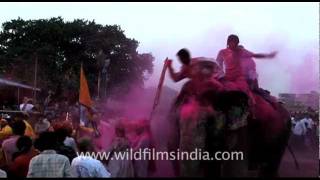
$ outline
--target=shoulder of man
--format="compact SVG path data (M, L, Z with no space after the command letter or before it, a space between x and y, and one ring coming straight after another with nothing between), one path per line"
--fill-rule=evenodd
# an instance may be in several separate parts
M65 155L61 154L55 154L56 158L57 158L61 161L66 162L70 164L69 158Z
M231 50L227 48L224 49L221 49L218 53L218 54L222 54L227 52Z
M41 154L37 154L39 155L35 155L35 156L31 158L29 165L30 163L30 165L36 162L37 161L39 160L37 159L41 159Z
M2 147L3 149L12 144L12 142L17 140L18 139L13 137L15 136L12 136L6 139L2 142Z

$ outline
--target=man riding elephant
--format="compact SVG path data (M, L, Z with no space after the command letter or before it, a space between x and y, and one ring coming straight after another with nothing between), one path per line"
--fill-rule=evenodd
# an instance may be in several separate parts
M256 70L256 65L254 60L252 56L249 56L241 58L241 62L242 72L244 75L251 91L260 95L266 99L269 103L275 107L276 107L277 101L274 97L270 95L270 92L259 87L258 78L258 74ZM244 49L244 46L240 45L237 47ZM252 54L254 53L249 53Z
M245 65L244 60L252 58L274 58L277 52L273 52L269 54L253 53L239 46L239 40L238 36L232 34L228 36L227 43L227 48L220 50L216 59L221 68L221 69L225 69L225 75L222 81L227 90L239 90L244 92L248 95L250 99L251 109L252 115L255 116L254 111L254 107L256 103L254 98L250 87L256 87L252 84L257 83L257 79L249 76L249 72L243 71L243 65Z
M203 81L210 80L214 81L211 83L217 83L216 85L221 87L222 89L222 84L218 83L214 79L219 79L223 76L223 72L221 68L215 63L203 57L191 58L190 52L186 49L182 49L178 51L177 55L179 59L179 60L182 64L181 70L179 72L175 72L172 66L172 60L167 60L167 65L169 70L169 74L172 79L174 82L178 82L186 78L194 80L193 81L194 85L196 85L202 82Z

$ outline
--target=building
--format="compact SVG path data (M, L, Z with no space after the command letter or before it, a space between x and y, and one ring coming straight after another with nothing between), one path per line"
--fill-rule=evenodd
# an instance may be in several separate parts
M305 112L310 110L311 109L314 111L318 111L319 107L319 93L315 91L311 91L310 93L300 94L283 93L279 94L279 101L283 102L285 107L291 112Z
M285 104L294 104L296 100L296 94L285 93L281 93L280 95L279 93L279 98L277 99Z
M314 91L310 92L312 93L306 94L299 94L296 96L296 100L297 102L301 102L303 104L308 107L310 107L314 110L318 110L319 108L319 93L318 93Z

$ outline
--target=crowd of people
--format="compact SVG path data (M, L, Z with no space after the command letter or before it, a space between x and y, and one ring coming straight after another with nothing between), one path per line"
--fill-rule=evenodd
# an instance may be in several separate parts
M318 140L315 138L319 137L319 128L317 119L313 118L310 114L306 113L303 114L291 115L292 133L292 142L298 149L302 150L307 148L311 149L312 148L317 148L317 144Z
M127 151L130 148L137 152L140 148L149 148L152 146L149 126L148 121L142 120L129 124L119 120L115 123L102 120L102 113L95 113L92 120L97 122L102 134L100 138L94 136L94 130L89 126L80 126L80 122L78 105L70 105L65 109L66 102L59 103L57 102L39 111L38 107L32 103L31 99L25 98L23 103L19 106L19 110L24 113L5 113L1 115L0 130L1 151L0 152L0 176L12 178L29 177L124 177L148 177L155 167L153 163L148 160L143 160L119 159L113 158L115 152ZM109 137L105 137L103 127L103 123L110 125L112 124L114 131L111 142L106 146L100 147ZM110 159L100 159L87 155L99 151L110 153Z

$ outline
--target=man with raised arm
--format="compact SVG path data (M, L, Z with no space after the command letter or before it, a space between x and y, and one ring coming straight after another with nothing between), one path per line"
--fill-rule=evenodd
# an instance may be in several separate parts
M254 53L247 50L243 47L244 46L239 45L239 40L238 36L232 34L228 36L227 43L227 48L220 50L216 59L218 63L222 69L225 69L225 79L228 80L232 81L243 78L250 79L256 79L256 77L250 77L250 73L256 73L255 64L252 59L253 58L274 58L277 52L273 52L268 54L258 53ZM247 71L243 71L243 69L247 68L249 70ZM247 64L243 63L243 61L247 61L248 63ZM243 65L248 67L246 67L242 67Z
M209 80L219 86L223 85L216 80L222 77L223 76L223 72L220 68L214 61L214 60L202 57L192 58L188 50L184 48L184 49L179 50L177 54L179 60L182 64L181 70L179 72L175 72L172 66L172 60L168 60L167 63L169 71L170 76L174 82L178 82L186 78L191 79L192 79L194 83L200 83L204 80Z
M269 54L257 53L253 53L245 49L239 45L239 40L238 36L232 34L228 36L227 43L227 48L220 50L216 59L221 68L224 69L225 73L224 79L226 83L227 87L233 90L240 90L245 92L250 98L252 104L255 104L253 97L250 91L250 88L247 81L249 78L250 82L253 79L252 83L254 83L256 77L252 77L249 75L255 72L255 64L249 63L248 62L248 66L253 65L253 67L242 67L246 64L242 61L248 60L252 60L252 58L271 58L275 57L276 53L277 52L273 52ZM250 72L242 71L247 68L250 70L254 70Z

